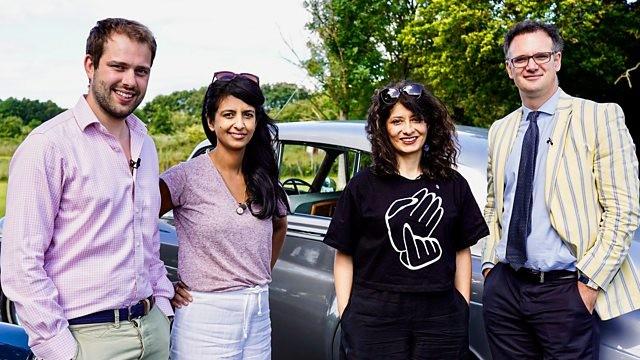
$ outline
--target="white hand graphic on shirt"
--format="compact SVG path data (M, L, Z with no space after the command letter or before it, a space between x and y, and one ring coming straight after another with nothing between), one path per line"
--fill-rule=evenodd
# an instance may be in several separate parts
M417 270L425 267L439 260L442 254L442 250L438 239L431 237L433 231L439 223L443 215L442 199L438 196L424 188L415 193L412 197L399 199L392 203L385 214L385 220L390 240L394 250L400 254L399 258L403 265L411 270Z

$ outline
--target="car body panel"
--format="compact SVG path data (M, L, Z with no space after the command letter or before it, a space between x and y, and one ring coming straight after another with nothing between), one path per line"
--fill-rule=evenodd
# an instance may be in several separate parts
M6 360L23 360L32 359L32 354L29 349L28 344L28 338L23 328L16 325L0 322L0 358Z

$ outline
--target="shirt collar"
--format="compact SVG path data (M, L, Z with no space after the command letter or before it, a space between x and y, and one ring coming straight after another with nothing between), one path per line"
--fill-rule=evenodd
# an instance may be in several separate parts
M90 125L95 123L100 124L100 122L88 103L84 94L82 95L76 104L73 109L76 121L81 130L84 131ZM125 120L130 130L130 131L142 134L147 134L146 127L135 115L131 114Z
M79 98L79 99L73 109L74 116L79 127L83 131L90 125L95 123L99 123L99 121L86 100L84 95Z
M558 87L556 91L537 111L550 115L552 115L555 113L562 90ZM522 105L523 111L523 119L527 118L528 114L534 110L527 108L524 104Z

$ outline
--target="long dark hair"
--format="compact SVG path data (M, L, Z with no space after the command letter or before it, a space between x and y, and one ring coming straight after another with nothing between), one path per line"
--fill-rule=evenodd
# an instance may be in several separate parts
M416 83L408 81L403 81L398 83L390 84L384 88L376 90L372 98L372 103L368 111L366 130L372 147L373 171L379 175L386 176L399 173L396 157L396 151L390 141L386 125L392 109L396 103L400 103L421 120L427 123L428 128L425 149L422 154L420 164L423 175L429 179L448 178L452 176L458 152L457 138L454 124L444 104L430 92L423 88L419 97L412 96L402 92L397 100L390 104L384 102L379 94L386 89L391 88L401 89L407 85Z
M289 207L286 194L279 183L275 151L273 145L278 140L278 130L273 121L266 113L263 107L265 99L260 87L255 82L241 76L237 76L229 80L216 80L209 85L203 102L202 115L202 123L204 131L213 146L217 145L217 138L215 134L209 127L209 119L213 119L221 101L228 96L233 96L254 107L256 112L256 127L252 138L247 145L242 162L242 169L249 196L248 206L252 214L260 219L264 219L282 216L278 213L277 204L280 200L289 212ZM259 211L252 205L258 205Z

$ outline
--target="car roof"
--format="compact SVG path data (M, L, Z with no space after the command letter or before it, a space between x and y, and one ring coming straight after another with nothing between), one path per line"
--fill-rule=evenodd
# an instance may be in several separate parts
M328 144L370 152L370 146L365 129L366 121L313 121L297 122L279 123L278 126L280 140L285 141L300 141L312 143Z

